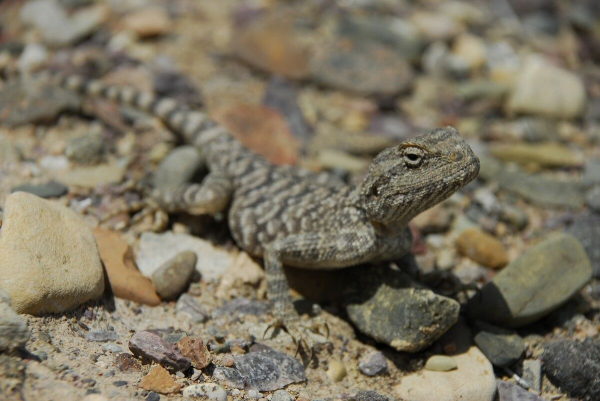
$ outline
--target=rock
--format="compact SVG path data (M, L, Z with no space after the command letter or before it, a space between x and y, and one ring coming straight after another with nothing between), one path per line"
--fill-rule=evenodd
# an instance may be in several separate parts
M97 166L87 167L80 167L69 171L57 173L55 180L68 186L77 186L90 189L105 185L116 184L122 182L125 172L123 167L116 164L102 164Z
M290 131L296 139L302 142L306 142L310 137L312 133L312 129L308 124L301 109L300 108L297 101L297 91L293 85L283 78L279 76L275 76L270 78L262 101L263 105L277 111L285 120Z
M461 254L468 257L476 262L488 267L498 269L504 267L508 262L508 254L503 244L493 236L477 228L471 228L465 230L460 233L456 240L456 244L458 249Z
M227 298L229 294L235 296L235 294L239 294L242 287L246 285L254 288L258 287L260 283L265 277L265 271L245 252L240 252L235 261L229 268L221 280L217 289L216 294L217 298Z
M94 228L93 233L96 239L101 258L104 265L109 286L113 294L117 297L152 306L159 305L161 301L156 292L154 286L151 281L140 273L135 265L133 253L129 245L118 233L100 228Z
M177 147L173 150L163 159L154 176L154 183L155 187L165 190L176 188L192 181L198 171L202 166L202 159L198 149L193 145Z
M454 55L464 61L470 70L478 70L485 64L487 57L487 50L484 42L480 37L470 34L462 34L457 37L453 45L452 51Z
M474 342L490 361L494 365L500 367L507 367L518 361L523 353L525 348L525 344L523 340L517 333L506 330L481 322L476 325L481 329L474 337Z
M374 391L368 390L369 391L361 390L355 395L352 399L356 401L394 401L389 398L381 395Z
M233 50L238 57L254 67L268 72L290 78L299 79L306 78L308 74L308 49L294 29L294 19L289 16L276 14L272 16L259 17L238 27L234 32L233 41Z
M224 304L224 305L212 311L212 317L215 318L222 316L230 316L230 318L246 315L251 315L260 316L266 314L271 308L271 304L266 301L256 300L244 298L238 298Z
M140 239L138 252L136 260L140 271L146 276L150 276L163 264L184 251L193 251L197 255L196 269L201 275L203 280L210 281L218 280L235 260L235 256L218 248L215 247L209 242L187 234L177 234L170 232L160 234L148 233L143 233Z
M109 343L107 345L106 343L103 347L104 350L115 354L123 353L123 349L119 346L115 344Z
M204 323L207 319L207 315L202 307L191 295L187 294L182 294L179 298L176 304L176 309L178 314L182 314L188 316L191 321L195 323Z
M589 260L582 246L575 237L565 234L559 234L550 237L533 247L505 268L481 289L480 293L469 300L468 307L469 313L472 317L507 327L520 327L540 319L564 303L590 280L592 271Z
M589 401L600 399L600 341L597 339L588 338L582 342L578 342L570 340L561 340L550 343L544 347L543 358L544 370L551 382L559 387L570 396Z
M457 364L457 369L443 372L424 370L402 377L401 382L395 388L395 395L407 401L426 401L430 400L443 401L493 401L496 394L496 383L492 365L476 347L470 347L467 352L453 356Z
M23 192L15 192L8 197L4 206L3 224L0 239L0 288L10 296L12 307L19 313L39 314L64 312L102 295L104 288L103 269L94 237L79 215L63 206Z
M145 363L155 362L172 369L176 371L186 371L191 365L191 361L181 355L177 349L171 344L164 341L159 335L146 331L141 331L134 334L130 339L128 344L131 352Z
M232 135L244 145L276 165L286 164L296 164L299 144L290 131L284 118L276 111L261 105L243 104L237 104L220 110L214 114L215 120L227 128Z
M234 355L234 367L230 368L220 367L216 368L213 375L215 379L224 381L229 385L236 388L253 389L260 391L271 391L280 389L288 384L301 382L306 380L303 365L297 360L274 350L261 344L254 344L246 355Z
M90 341L101 342L111 341L115 341L119 338L117 333L113 331L105 330L94 330L86 333L85 338Z
M534 359L527 359L523 361L523 373L522 378L531 386L531 390L537 394L541 394L542 384L542 366L540 360Z
M208 401L227 401L227 392L223 388L216 384L212 383L202 383L188 386L184 388L182 393L184 398L205 399Z
M48 56L48 52L45 46L37 43L30 43L25 46L19 58L18 63L18 68L20 73L24 74L33 72L39 69L47 62Z
M582 154L557 143L549 142L538 144L498 144L490 147L490 151L493 156L504 162L514 162L523 165L537 165L543 167L564 167L568 168L579 167L583 166L584 158Z
M49 45L58 47L73 44L84 38L94 32L108 18L108 8L102 5L97 5L81 9L73 13L67 13L58 0L36 0L26 4L21 8L20 17L23 23L35 26L41 34L44 42Z
M346 90L363 95L377 95L392 96L403 90L409 85L413 75L411 67L401 56L385 47L374 43L350 42L346 39L342 39L334 43L321 45L315 52L310 62L311 77L318 82L336 89Z
M329 360L329 366L327 370L327 375L330 380L335 383L343 380L347 376L347 372L345 367L343 363L337 360Z
M435 13L419 11L412 15L411 21L416 27L419 32L428 40L432 42L440 40L445 41L453 38L463 31L464 27L460 23L441 13Z
M586 161L584 168L582 180L582 185L587 188L600 185L600 159L595 159L591 158Z
M517 385L512 383L506 382L501 380L497 380L498 396L498 401L546 401L535 394L531 393Z
M273 396L271 400L272 401L295 401L292 397L287 391L283 390L278 390L273 393Z
M590 260L595 278L600 278L600 216L592 213L584 213L577 216L569 227L567 227L566 232L576 237L582 244Z
M458 365L456 360L452 357L443 355L435 355L430 357L427 361L425 365L425 369L430 371L434 371L443 372L450 371L456 369Z
M181 387L171 376L166 369L159 365L155 365L146 376L141 379L138 385L141 388L148 391L153 391L162 394L174 394L180 391Z
M195 253L191 251L185 251L167 261L158 269L153 272L152 277L152 281L160 298L166 301L177 299L182 293L186 291L193 278L197 258Z
M140 38L149 38L164 35L169 33L171 29L171 22L167 13L164 9L156 7L149 7L134 11L123 18L122 22L125 29L133 32Z
M80 164L91 165L101 162L103 158L105 150L106 140L99 133L93 132L80 137L73 138L67 141L65 148L65 154L69 160Z
M189 337L185 337L178 341L176 345L179 350L183 356L191 360L192 366L197 369L202 369L206 367L211 361L211 355L208 349L202 340L197 338Z
M13 188L11 192L26 192L39 197L43 198L47 198L60 197L68 193L68 188L61 184L54 181L49 181L48 183L36 185L28 184L21 185Z
M0 122L12 126L17 126L32 123L46 123L54 121L60 113L70 111L77 111L80 105L80 101L77 95L57 87L53 86L43 86L27 81L19 81L5 84L0 92Z
M506 106L509 112L532 114L559 119L571 119L582 115L585 109L586 99L586 94L583 82L579 76L573 73L554 66L540 58L536 56L530 56L526 60L509 97Z
M386 372L388 368L386 359L383 353L379 351L373 351L362 357L360 361L358 366L360 371L367 376L375 376L382 373Z
M30 333L27 325L23 319L13 310L10 304L10 299L8 295L0 291L0 352L11 351L16 349L23 348L30 338Z
M392 271L385 269L371 271L367 276L363 273L355 278L355 292L347 298L348 304L346 308L350 319L362 333L387 344L399 351L416 352L425 348L438 338L457 321L460 307L456 301L436 294L427 289L411 288L415 285L404 273ZM410 326L405 322L411 322Z

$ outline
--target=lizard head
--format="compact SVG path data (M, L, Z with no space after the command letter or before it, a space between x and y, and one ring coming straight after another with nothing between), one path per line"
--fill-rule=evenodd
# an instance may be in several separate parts
M475 178L478 174L480 166L479 160L470 147L452 126L437 129L383 151L375 157L361 186L362 204L371 222L377 225L391 228L402 226L419 213L443 201Z

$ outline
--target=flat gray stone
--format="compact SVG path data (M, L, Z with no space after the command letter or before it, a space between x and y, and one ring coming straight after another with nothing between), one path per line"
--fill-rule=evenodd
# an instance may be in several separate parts
M161 189L169 189L176 188L192 181L194 177L198 172L202 165L202 159L197 147L191 146L181 146L171 151L161 162L154 176L154 187Z
M582 244L591 262L593 271L593 276L596 278L600 278L600 214L584 213L577 216L569 227L566 228L566 232L576 237Z
M589 260L581 243L573 236L566 234L558 234L552 236L531 248L499 273L468 301L468 312L472 318L483 320L506 327L520 327L533 322L545 316L560 306L587 284L592 276L592 269Z
M214 372L213 377L219 380L222 380L230 386L247 390L252 389L260 391L271 391L280 389L289 384L301 382L306 380L304 368L299 361L291 357L281 353L261 344L254 344L250 349L248 354L234 356L234 368L217 367Z
M190 251L186 251L179 254L173 258L165 262L160 268L153 272L152 279L157 293L161 299L167 301L176 299L187 289L193 278L197 258L195 253Z
M118 335L116 332L108 330L94 330L86 333L85 338L90 341L100 342L113 341L118 340Z
M12 190L12 192L26 192L37 196L45 199L50 198L60 197L68 193L68 188L62 184L54 181L49 181L49 182L42 184L35 185L31 184L26 184L15 187Z

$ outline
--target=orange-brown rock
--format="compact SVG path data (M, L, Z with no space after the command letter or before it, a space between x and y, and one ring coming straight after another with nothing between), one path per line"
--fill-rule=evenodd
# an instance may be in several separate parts
M96 227L93 231L98 247L112 293L119 298L131 300L140 303L152 306L159 305L161 301L156 292L151 280L143 276L138 270L135 264L133 253L129 245L118 233Z
M460 233L456 241L457 248L461 254L484 266L497 269L505 266L508 262L508 255L504 246L501 242L491 235L477 228L469 228Z
M152 391L163 394L172 394L180 392L181 387L171 376L166 369L159 365L155 365L147 375L143 377L139 383L139 387L145 390Z
M212 361L211 355L208 349L202 340L198 338L190 337L183 337L176 345L182 355L192 361L192 366L197 369L201 369L207 366Z

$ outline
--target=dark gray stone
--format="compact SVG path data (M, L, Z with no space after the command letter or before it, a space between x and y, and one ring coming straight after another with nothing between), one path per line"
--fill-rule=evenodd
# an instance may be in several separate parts
M214 370L213 377L224 381L229 385L233 387L247 389L252 389L260 391L271 391L280 389L289 384L301 382L306 380L304 369L301 363L297 360L261 344L255 344L251 348L248 354L234 356L234 368L218 367Z
M85 338L90 341L100 342L113 341L118 340L118 335L116 332L107 330L94 330L85 334Z
M404 273L385 268L370 270L368 275L363 274L354 281L354 293L349 296L346 308L350 319L361 332L400 351L417 352L429 346L444 333L457 322L460 307L457 301L438 295L427 289L415 288L415 283Z
M159 401L160 399L160 395L157 393L153 391L152 391L146 396L145 401Z
M593 271L593 276L596 278L600 278L600 214L584 213L576 217L571 225L566 230L566 232L576 237L582 244L591 262Z
M264 301L254 300L243 298L237 298L212 311L212 317L214 318L227 315L232 316L254 315L258 316L266 314L271 308L271 303Z
M142 331L134 334L129 341L129 349L134 355L142 359L143 363L156 362L163 366L171 368L177 371L183 371L188 369L191 365L191 361L181 355L175 346L165 341L157 334L146 331Z
M353 398L354 401L391 401L390 398L381 395L374 391L370 390L366 391L367 390L360 390Z
M11 192L18 192L18 191L30 193L45 199L49 198L60 197L68 193L68 187L64 186L64 185L54 181L50 181L46 183L37 185L28 184L21 185L13 188Z
M479 348L494 365L500 367L507 367L519 360L525 348L524 342L520 336L514 332L510 331L487 324L483 322L479 322L475 325L480 329L473 339L475 343Z
M506 267L469 300L467 308L471 317L500 325L504 327L519 327L533 322L545 316L563 304L588 283L592 275L590 262L580 242L573 236L566 234L556 234L536 245Z
M589 338L582 342L578 342L570 340L561 340L551 343L544 347L543 359L544 367L546 374L552 383L559 387L571 397L576 397L585 401L594 401L600 399L600 340Z
M499 397L498 401L546 401L537 395L530 392L526 390L515 384L507 382L501 380L497 380L498 396Z
M382 373L386 372L388 368L386 359L383 353L379 351L373 351L366 355L360 360L359 365L359 370L367 376L375 376Z

